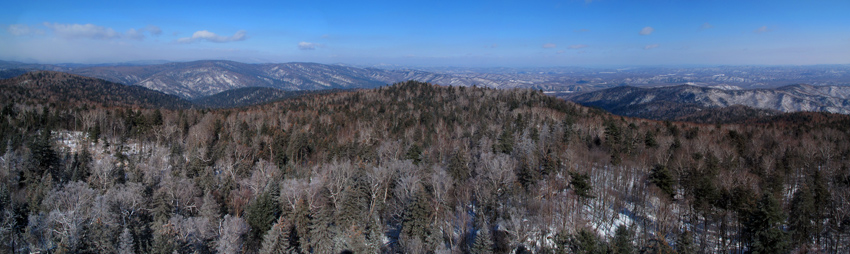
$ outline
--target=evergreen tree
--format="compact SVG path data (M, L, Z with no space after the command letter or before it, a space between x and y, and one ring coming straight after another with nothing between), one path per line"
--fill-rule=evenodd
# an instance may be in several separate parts
M456 183L464 183L470 176L470 170L468 165L468 161L464 155L460 152L455 152L453 156L451 156L448 167L448 172L452 177Z
M696 253L695 247L693 241L693 236L691 232L687 230L685 230L678 234L676 241L675 249L678 254L692 254Z
M326 207L320 208L315 214L316 216L311 220L310 233L310 246L313 253L332 253L334 250L334 245L333 240L336 235L333 215L329 205Z
M489 224L485 222L476 232L475 239L471 247L470 252L474 254L493 254L493 242L492 237L490 231Z
M122 233L119 238L119 244L118 253L121 254L131 254L135 253L134 248L134 242L132 234L131 234L129 229L125 227L122 232Z
M570 248L574 253L583 254L604 254L608 252L606 247L596 234L585 229L581 229L578 234L572 237L570 241Z
M87 146L83 146L79 153L74 154L74 161L72 165L71 181L86 181L90 175L90 165L92 158Z
M589 175L585 173L570 172L570 184L576 194L580 197L585 199L589 199L594 198L591 192L592 188Z
M203 203L200 209L200 216L208 219L209 223L217 224L220 220L221 216L221 208L219 204L216 200L211 191L206 191L203 197Z
M675 192L674 186L675 182L674 178L671 173L666 166L662 165L656 165L651 171L649 178L649 182L655 185L660 189L672 199L674 198Z
M414 165L418 165L422 160L422 148L417 144L415 143L410 146L405 155L405 159L412 160Z
M502 153L509 154L513 151L514 140L513 139L513 134L507 127L501 134L498 139L497 143L494 148L495 151L498 152Z
M620 225L616 228L612 246L613 253L618 254L629 254L634 253L635 247L633 241L632 233L630 229L624 225Z
M37 168L36 174L39 175L43 172L55 173L53 172L59 161L59 157L52 147L52 137L50 129L42 129L39 134L29 143L29 147L31 156L32 164L36 166Z
M623 139L621 129L618 125L615 120L611 119L606 121L604 132L605 136L605 142L607 146L611 149L613 153L619 152Z
M745 230L748 234L750 244L749 251L755 254L778 253L784 253L788 252L788 234L780 228L785 217L778 202L770 194L766 193L759 200L755 209L750 215L745 226Z
M294 228L294 235L290 235L292 246L295 250L304 253L308 252L310 244L311 220L309 206L303 199L299 199L296 204L295 211L291 214L292 218L290 221L292 221Z
M832 202L831 195L827 181L824 177L823 173L819 170L815 170L811 176L811 187L810 191L812 192L814 209L814 236L819 246L821 243L821 235L824 231L824 223L822 223L827 217Z
M568 114L564 119L562 123L563 129L563 134L561 140L561 141L565 143L569 143L572 139L575 131L573 130L573 126L575 121L572 116Z
M349 184L342 195L343 200L336 219L340 222L340 228L347 229L353 226L358 226L358 228L364 228L364 225L361 225L363 218L368 216L370 194L368 181L362 168L360 168L354 176L349 180Z
M788 218L789 228L791 232L791 236L795 246L805 248L810 243L815 230L815 224L817 213L815 209L814 198L808 187L804 187L797 190L792 197L790 208L790 213Z
M532 169L528 162L524 160L521 164L517 170L516 174L517 180L524 188L528 189L531 185L535 183L539 177L536 170Z
M431 222L431 216L433 212L433 208L430 201L430 196L428 192L424 190L420 190L416 194L413 201L410 203L405 211L402 223L402 232L406 234L411 238L418 238L419 240L424 242L428 232L427 231Z
M251 228L249 236L250 242L259 242L264 234L268 231L273 224L276 218L280 217L281 211L278 201L278 195L279 191L276 187L271 189L258 196L254 202L246 209L246 221ZM278 185L272 184L273 188Z
M293 249L290 245L290 240L289 236L291 231L289 224L281 217L266 233L263 238L262 247L259 252L261 254L279 254L292 253Z
M154 126L158 126L163 124L163 116L160 110L160 109L157 108L152 114L150 117L150 119L148 122Z
M645 134L644 141L645 146L648 147L653 148L658 147L658 144L655 138L655 133L651 131L647 131Z

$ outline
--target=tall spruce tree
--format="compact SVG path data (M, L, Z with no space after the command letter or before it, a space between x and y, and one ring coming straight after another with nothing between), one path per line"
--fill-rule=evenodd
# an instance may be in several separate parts
M778 202L772 195L765 193L759 200L755 209L748 218L745 229L748 233L750 245L749 248L750 252L756 254L779 253L784 253L788 252L788 245L789 241L787 233L781 229L785 216Z
M632 231L628 227L624 225L620 225L616 228L612 246L613 253L618 254L630 254L634 253L635 247L633 241Z
M470 252L476 254L492 254L494 245L492 237L490 230L489 223L484 222L479 229L478 227L475 238L471 247Z

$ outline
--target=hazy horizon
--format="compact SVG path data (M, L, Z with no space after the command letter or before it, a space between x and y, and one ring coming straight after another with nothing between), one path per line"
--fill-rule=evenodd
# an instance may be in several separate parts
M795 1L640 1L605 1L572 0L568 1L498 2L354 2L338 1L299 3L258 2L245 5L233 5L222 2L193 3L148 1L141 3L109 2L10 2L0 13L0 59L31 63L69 63L92 64L161 61L181 62L217 59L253 63L311 62L328 64L369 65L487 67L539 67L684 66L797 65L850 64L850 16L845 14L850 8L848 1L819 1L814 3Z

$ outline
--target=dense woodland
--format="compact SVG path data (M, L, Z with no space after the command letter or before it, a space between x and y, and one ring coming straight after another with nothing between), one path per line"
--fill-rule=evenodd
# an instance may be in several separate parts
M0 253L338 253L347 250L357 253L775 253L802 252L848 253L850 247L850 118L844 115L813 113L786 114L735 125L681 123L626 118L559 100L534 90L501 90L472 87L444 87L415 82L407 82L375 89L312 95L248 108L211 110L147 108L86 103L41 102L20 97L5 101L0 112L0 143L7 145L0 160Z

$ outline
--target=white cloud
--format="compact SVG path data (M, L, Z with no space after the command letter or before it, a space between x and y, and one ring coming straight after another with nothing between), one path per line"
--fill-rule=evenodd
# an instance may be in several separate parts
M647 45L643 48L646 50L647 50L659 47L659 44L649 44L651 45Z
M80 38L91 39L102 39L100 40L116 39L121 37L121 33L117 32L111 28L109 28L92 24L63 24L44 22L44 26L45 26L52 30L55 35L67 39L76 39Z
M641 29L642 30L638 33L641 35L649 35L654 32L654 28L648 26Z
M221 36L209 31L205 30L201 30L193 33L192 37L187 37L181 38L176 41L179 43L191 43L202 40L219 43L239 41L245 40L247 38L246 31L242 30L237 31L234 35L230 36Z
M714 27L714 26L707 22L701 25L699 29L702 30L710 29Z
M146 27L138 29L130 29L126 32L124 34L126 38L137 40L141 40L145 39L144 32L147 32L151 34L151 35L158 36L162 34L162 30L157 26L151 25L146 26Z
M754 30L753 32L756 33L764 33L770 31L767 26L761 26L763 27L759 27L759 28Z
M557 47L556 44L552 43L545 43L547 44L543 44L542 47L545 48L555 48Z
M45 22L42 24L51 30L55 36L66 39L96 39L103 40L120 39L122 38L136 40L143 40L145 37L144 33L147 32L153 35L158 35L162 33L161 29L157 26L149 25L143 28L136 29L132 28L123 33L118 32L111 28L90 24L64 24ZM22 27L33 31L29 33L41 34L43 31L26 27ZM16 33L21 33L21 27L17 27Z
M136 30L131 28L126 32L125 33L126 38L137 40L143 40L144 38L143 29Z
M579 49L588 47L588 45L582 44L578 44L574 45L570 45L569 48L572 49Z
M298 48L301 50L315 50L316 47L320 47L321 46L320 44L302 41L298 43Z
M157 26L151 25L149 25L146 27L142 29L145 30L149 32L152 35L158 36L162 34L162 30Z
M44 32L43 30L32 28L27 25L23 24L12 24L7 27L6 30L9 34L16 36L37 35L43 34Z

